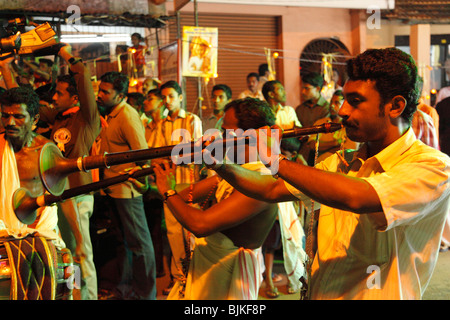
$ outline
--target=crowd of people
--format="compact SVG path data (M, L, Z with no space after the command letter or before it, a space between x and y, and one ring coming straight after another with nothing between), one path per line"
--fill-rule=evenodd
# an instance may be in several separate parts
M155 174L125 181L88 194L83 194L40 209L35 223L28 227L15 218L11 187L1 189L2 220L8 229L33 228L69 249L82 271L81 289L76 299L156 300L156 279L169 271L170 285L162 291L170 299L244 299L255 300L264 281L266 297L275 298L279 295L273 270L274 252L281 249L288 280L287 293L303 292L301 296L313 299L421 299L432 274L440 251L448 251L450 240L450 203L448 141L448 121L441 121L448 113L448 98L434 108L420 101L422 80L412 57L396 48L369 50L347 61L346 83L336 84L333 94L324 94L324 79L320 73L301 74L301 104L295 108L286 104L286 93L282 82L271 77L266 63L246 77L248 88L234 99L229 84L216 84L211 90L212 112L203 118L183 108L184 92L176 81L161 82L156 79L144 79L140 92L129 92L129 77L123 73L113 70L102 75L95 93L90 73L81 58L73 56L69 45L64 44L58 53L67 72L47 59L25 60L20 68L12 57L0 62L4 85L0 99L1 107L0 162L3 187L11 172L15 171L15 186L28 189L35 198L46 191L39 178L38 156L45 143L54 143L65 157L71 159L87 156L169 146L191 141L214 146L213 138L233 138L240 130L251 131L258 145L235 146L213 155L207 147L202 152L204 162L177 163L170 157L138 161L69 174L67 189L136 172L151 165ZM283 130L320 125L329 122L342 124L344 129L329 133L281 139ZM108 237L100 238L95 228L102 221L107 221ZM137 48L141 39L134 35L133 43ZM98 248L108 248L110 256ZM55 78L55 69L61 74Z

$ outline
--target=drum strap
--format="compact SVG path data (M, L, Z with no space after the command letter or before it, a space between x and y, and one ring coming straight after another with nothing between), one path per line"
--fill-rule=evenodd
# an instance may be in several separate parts
M56 249L52 243L44 238L29 236L28 237L4 242L8 255L11 271L11 281L10 300L55 300L56 290Z

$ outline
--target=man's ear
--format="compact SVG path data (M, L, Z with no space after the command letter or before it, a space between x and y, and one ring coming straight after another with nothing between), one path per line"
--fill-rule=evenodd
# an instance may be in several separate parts
M126 101L127 95L124 93L118 93L117 96L119 97L120 101L123 101L125 99Z
M391 99L391 106L389 112L391 118L396 118L400 117L404 110L407 104L406 100L403 96L399 95L396 96Z
M77 95L73 95L72 98L74 102L73 104L75 105L79 103L79 96Z
M270 91L269 90L268 94L271 99L275 98L274 97L274 92Z

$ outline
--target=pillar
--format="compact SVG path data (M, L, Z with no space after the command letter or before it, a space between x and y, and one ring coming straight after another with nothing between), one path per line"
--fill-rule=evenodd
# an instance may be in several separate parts
M429 96L430 90L430 65L431 43L430 24L417 24L411 26L410 33L410 52L413 57L414 58L419 69L419 73L423 78L424 82L423 86L422 95L423 102L426 104L431 105Z

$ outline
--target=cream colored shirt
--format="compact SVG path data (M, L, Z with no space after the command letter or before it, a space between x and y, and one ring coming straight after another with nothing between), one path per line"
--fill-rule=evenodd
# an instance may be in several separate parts
M106 118L107 125L102 128L100 135L100 149L99 154L109 153L126 152L133 150L147 149L148 147L145 137L145 130L139 115L136 110L123 100L110 112ZM125 182L109 186L102 191L114 198L125 199L131 199L142 195L130 181ZM126 163L112 166L108 168L100 168L100 180L107 179L118 176L130 168L132 168L137 164L133 163Z
M165 145L165 142L162 130L162 124L163 118L161 121L157 122L154 121L150 118L149 118L143 113L140 118L141 118L143 124L145 129L145 136L149 148L156 148L161 147Z
M279 105L276 114L276 124L285 130L287 129L291 129L295 127L302 127L302 126L293 107L289 106L285 106Z
M372 222L370 214L357 214L324 206L321 207L318 228L318 249L312 265L311 294L312 299L421 299L428 284L436 264L443 226L449 209L449 189L450 160L448 156L416 139L411 128L403 136L373 157L367 159L365 144L357 151L349 152L346 157L349 167L345 166L335 154L318 164L317 168L334 172L343 172L350 176L362 178L369 182L378 194L387 223L385 230L380 229ZM298 190L286 184L291 192L301 199L307 199Z
M176 118L172 118L169 114L163 121L161 127L166 146L175 145L181 143L188 143L199 139L202 135L202 124L201 120L198 116L183 109L180 109ZM178 165L176 169L176 180L177 184L189 184L195 182L196 180L193 174L193 167L189 164L184 165Z

